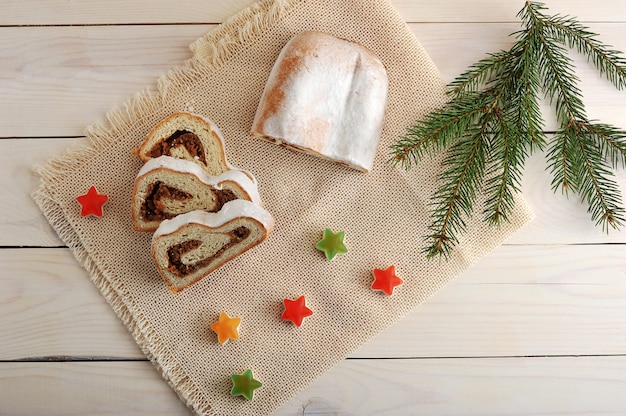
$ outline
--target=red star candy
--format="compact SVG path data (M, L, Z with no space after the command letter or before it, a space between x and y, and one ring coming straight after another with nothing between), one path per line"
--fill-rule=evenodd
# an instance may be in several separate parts
M304 318L312 315L313 311L306 306L304 296L300 296L300 297L294 300L284 299L285 310L282 316L282 319L292 321L296 326L300 327Z
M81 212L81 216L96 215L94 216L102 217L103 214L102 210L102 206L108 201L108 196L103 194L99 194L94 186L91 186L87 194L76 197L77 201L81 204L82 208Z
M374 277L375 279L371 287L374 290L379 290L390 296L393 294L393 288L400 285L404 282L395 273L395 266L391 266L384 270L378 269L373 270Z

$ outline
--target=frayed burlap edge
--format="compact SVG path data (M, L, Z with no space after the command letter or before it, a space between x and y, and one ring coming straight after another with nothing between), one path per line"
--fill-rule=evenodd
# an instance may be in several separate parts
M78 143L63 154L34 169L41 180L39 187L32 193L32 197L48 221L79 262L89 273L93 282L134 337L139 347L181 399L194 413L205 415L214 415L211 406L168 352L157 347L162 344L146 318L139 313L137 308L126 302L133 302L120 282L114 284L103 264L83 247L81 240L67 219L57 199L55 183L61 181L103 150L118 144L120 133L140 120L141 115L158 110L165 100L169 87L173 85L183 85L199 75L204 76L217 69L250 40L258 36L287 14L302 0L266 0L257 2L228 19L216 28L190 45L194 56L180 66L171 70L157 81L157 92L146 90L137 94L121 106L106 113L107 124L94 124L86 128L87 143Z
M93 282L117 315L132 334L141 350L157 369L166 382L172 387L186 406L196 413L212 415L210 403L202 402L202 397L199 390L173 360L169 358L167 352L154 346L162 345L158 339L158 334L152 329L148 320L138 313L136 309L124 302L129 299L122 284L113 285L107 277L107 272L98 265L84 248L79 238L66 218L61 207L45 189L42 185L32 196L46 218L73 254L77 260L89 273ZM168 362L168 366L164 367L160 365L161 360Z
M129 129L141 119L141 115L158 110L165 100L170 87L187 85L198 76L206 76L218 69L234 54L249 41L271 28L274 23L283 18L302 0L263 0L252 5L229 18L225 22L192 43L189 47L195 55L179 66L172 69L157 80L157 92L147 89L138 93L119 107L107 112L105 123L89 125L84 132L90 142L84 144L78 144L60 156L35 169L37 174L47 183L58 181L104 150L117 144L123 132Z

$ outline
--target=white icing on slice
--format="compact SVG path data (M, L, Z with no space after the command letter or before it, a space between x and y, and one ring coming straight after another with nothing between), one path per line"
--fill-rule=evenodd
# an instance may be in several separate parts
M171 219L163 221L153 235L153 240L161 236L170 234L190 224L195 223L207 226L211 228L216 228L237 218L244 217L253 219L261 223L266 230L270 231L274 225L274 218L269 212L258 205L245 200L234 200L225 203L220 211L212 213L201 211L194 211L184 214L179 215Z
M250 198L251 201L256 204L261 204L261 198L256 183L252 181L248 175L242 171L233 169L216 176L208 175L202 167L195 163L187 160L179 159L169 156L162 156L148 161L142 166L136 178L144 176L154 170L165 168L177 172L190 174L195 176L202 182L219 190L223 188L224 183L229 181L238 184Z

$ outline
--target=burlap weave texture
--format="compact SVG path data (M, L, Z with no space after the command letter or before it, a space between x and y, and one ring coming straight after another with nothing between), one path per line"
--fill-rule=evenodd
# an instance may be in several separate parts
M157 93L143 93L109 114L109 124L88 127L89 145L55 158L39 170L43 181L34 196L45 215L70 248L142 348L187 405L197 414L268 414L377 333L400 318L503 241L532 217L521 197L509 224L497 229L484 226L479 215L468 223L468 233L448 262L428 261L419 253L429 220L428 201L434 190L439 161L429 160L409 172L388 165L388 147L410 124L444 102L445 82L421 46L388 0L271 0L257 2L191 45L195 57L159 80ZM169 292L159 276L150 255L150 234L133 231L130 212L131 185L142 164L131 152L158 121L178 110L192 111L213 120L225 134L228 161L255 174L264 205L276 218L276 227L268 240L176 296ZM267 77L282 46L294 35L305 30L318 30L363 44L380 57L389 72L390 90L384 130L373 171L365 174L306 155L294 153L250 136L249 129ZM82 217L75 197L85 193L92 184L110 197L103 218ZM249 368L263 384L252 401L230 396L230 375ZM349 252L329 261L314 247L325 228L345 232ZM220 345L209 327L222 310L241 319L240 340ZM404 281L391 298L370 289L373 268L385 268L393 264ZM303 294L314 313L300 328L281 320L283 298L293 299Z

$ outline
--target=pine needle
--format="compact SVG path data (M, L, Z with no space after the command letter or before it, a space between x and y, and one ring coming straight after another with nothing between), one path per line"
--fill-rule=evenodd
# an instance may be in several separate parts
M543 3L527 1L518 14L523 28L512 35L516 40L510 49L490 54L470 67L449 84L450 102L415 123L392 147L391 163L409 169L418 164L422 158L444 152L443 172L438 178L438 187L431 199L432 217L423 252L429 257L448 256L466 230L467 220L474 214L477 197L482 191L486 196L482 212L486 223L496 226L507 220L515 204L515 195L519 193L523 167L528 157L537 149L547 148L547 157L553 178L551 189L578 195L587 205L592 220L606 231L624 225L626 213L612 169L626 166L626 132L616 127L588 120L573 62L568 53L571 49L587 57L589 62L618 89L626 89L626 62L621 53L602 43L597 35L571 17L545 15L546 7ZM546 96L554 107L560 126L549 144L543 129L544 123L539 104L540 94Z

